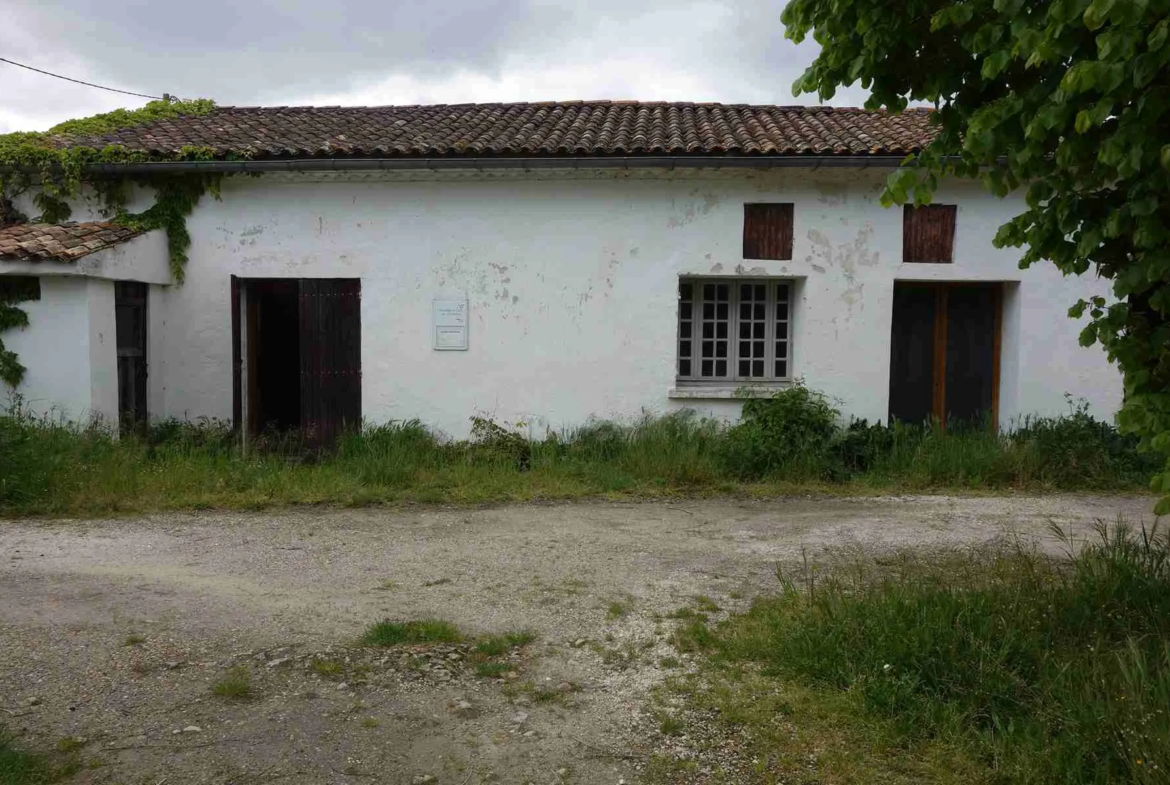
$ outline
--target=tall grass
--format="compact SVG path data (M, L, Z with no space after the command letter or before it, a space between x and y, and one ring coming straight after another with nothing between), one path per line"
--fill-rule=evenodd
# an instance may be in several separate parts
M727 659L762 663L767 674L799 678L815 686L848 694L861 712L889 721L907 743L942 738L985 762L992 782L1031 783L1170 783L1170 539L1156 530L1136 530L1122 524L1098 527L1097 538L1065 562L1053 562L1021 547L924 559L908 556L891 564L857 563L818 582L812 569L785 578L782 596L757 602L749 612L715 629L694 629L687 638Z
M1082 408L1065 417L1030 420L1008 435L986 428L879 426L857 423L841 429L836 411L818 394L799 386L771 398L747 402L744 420L733 428L686 411L622 422L596 421L534 441L489 420L473 418L472 437L464 441L442 441L415 420L370 426L342 438L332 453L309 452L295 433L267 434L252 440L245 455L228 425L217 421L159 423L116 439L101 425L81 426L29 415L17 409L0 418L0 512L11 514L78 514L209 507L254 508L277 504L363 504L405 501L473 503L610 494L646 495L737 491L771 492L829 486L873 490L998 488L1135 489L1144 485L1157 464L1111 426L1093 420Z

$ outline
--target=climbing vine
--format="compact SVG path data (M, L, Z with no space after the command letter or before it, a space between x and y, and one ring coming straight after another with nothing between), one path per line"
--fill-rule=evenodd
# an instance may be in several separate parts
M93 140L116 131L174 117L206 114L216 107L209 99L185 101L171 100L154 101L137 110L120 109L91 117L67 121L44 132L19 132L0 135L0 227L29 220L15 206L14 199L31 188L36 190L32 202L41 213L34 220L47 223L59 223L70 220L72 209L67 199L79 195L87 167L104 164L209 160L216 156L211 148L185 146L175 153L161 155L131 150L119 145L94 146ZM176 282L183 282L190 238L185 222L204 193L210 192L218 199L221 174L186 173L177 175L114 176L89 182L100 201L102 213L114 222L142 231L165 230L171 271ZM23 378L25 369L16 356L0 342L0 379L15 388ZM28 325L27 313L12 298L0 300L0 332ZM141 212L131 213L126 208L131 183L154 191L154 204Z
M28 314L15 304L25 299L7 295L0 289L0 332L15 328L28 326ZM5 348L4 344L0 341L0 379L13 387L17 386L22 379L26 368L20 363L16 354Z

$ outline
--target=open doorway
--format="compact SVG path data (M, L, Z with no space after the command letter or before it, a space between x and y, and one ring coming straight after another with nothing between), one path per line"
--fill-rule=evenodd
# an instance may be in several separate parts
M302 441L311 446L328 446L345 430L361 427L360 279L241 279L232 277L232 288L234 380L234 416L237 428L251 437L265 432L299 432Z
M897 281L894 287L890 372L889 418L903 422L920 423L933 419L945 425L949 423L978 424L997 423L1003 288L1001 283L946 283Z
M300 429L301 423L300 380L300 341L298 295L298 282L294 280L269 281L252 281L246 301L248 334L248 420L250 433Z

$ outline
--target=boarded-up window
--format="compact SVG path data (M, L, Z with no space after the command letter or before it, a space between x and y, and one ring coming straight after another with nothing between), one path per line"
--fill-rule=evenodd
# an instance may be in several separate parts
M788 260L792 258L793 244L793 222L794 208L792 203L759 203L744 205L743 254L744 259L759 259Z
M953 259L953 250L956 215L956 205L931 205L916 207L908 205L904 208L904 244L903 263L951 263Z

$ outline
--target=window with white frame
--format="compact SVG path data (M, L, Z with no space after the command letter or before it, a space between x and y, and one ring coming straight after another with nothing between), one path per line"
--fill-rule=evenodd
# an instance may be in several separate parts
M685 278L679 280L677 379L689 382L743 382L785 380L790 378L791 338L791 281Z

